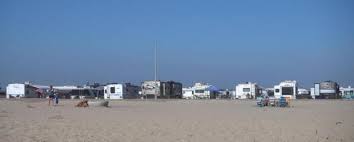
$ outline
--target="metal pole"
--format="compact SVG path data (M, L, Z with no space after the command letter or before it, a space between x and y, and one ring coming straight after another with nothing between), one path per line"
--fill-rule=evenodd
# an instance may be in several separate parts
M155 49L154 53L155 57L154 55L155 69L155 73L154 71L155 75L154 80L157 81L157 41L155 41L155 46L154 51Z
M157 64L157 40L155 40L155 100L157 100L157 88L158 90L157 85L158 87L157 82L157 67L158 69Z

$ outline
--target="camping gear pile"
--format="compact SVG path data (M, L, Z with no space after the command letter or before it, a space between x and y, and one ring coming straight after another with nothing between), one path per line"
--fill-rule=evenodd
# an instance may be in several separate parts
M258 97L257 100L257 106L262 107L268 106L275 107L290 107L290 98L284 97L279 98L281 99L271 99L267 96L265 97Z
M76 106L77 107L87 107L91 106L96 107L108 107L109 103L109 101L93 101L83 100L79 102Z
M88 101L89 100L82 100L84 101L80 101L76 106L77 107L88 107L89 106Z

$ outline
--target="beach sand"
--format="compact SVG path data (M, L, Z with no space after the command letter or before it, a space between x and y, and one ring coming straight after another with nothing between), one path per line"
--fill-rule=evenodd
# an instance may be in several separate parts
M291 102L292 108L260 108L255 106L256 101L222 100L170 100L148 101L137 100L125 101L110 101L110 108L99 107L77 108L73 106L80 100L61 100L60 105L48 107L47 100L39 99L30 99L12 100L0 99L0 142L98 142L102 141L113 142L207 142L327 142L354 142L354 101L330 100L298 100Z

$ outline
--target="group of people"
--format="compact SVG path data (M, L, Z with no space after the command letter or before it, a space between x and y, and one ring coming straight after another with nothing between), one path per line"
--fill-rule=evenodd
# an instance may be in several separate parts
M58 105L59 101L59 97L58 93L54 90L52 86L50 86L49 93L48 91L49 95L48 100L49 98L48 103L49 107L50 106L52 102L53 105Z

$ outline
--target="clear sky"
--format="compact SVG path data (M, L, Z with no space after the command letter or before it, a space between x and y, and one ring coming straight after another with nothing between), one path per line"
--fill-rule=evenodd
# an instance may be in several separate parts
M336 81L343 85L354 85L354 0L232 0L228 1L218 0L213 1L205 0L196 1L190 0L162 1L148 0L55 0L0 0L0 82L3 87L8 83L31 81L37 84L56 84L60 85L81 84L88 82L132 82L138 84L145 80L154 80L153 64L154 40L158 40L159 64L159 79L164 80L174 80L182 82L184 86L188 86L195 82L207 82L222 88L233 88L238 83L248 81L258 82L261 86L270 87L284 80L297 80L301 86L309 88L313 83L328 80Z

